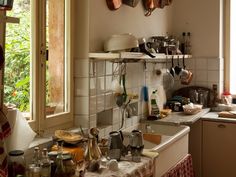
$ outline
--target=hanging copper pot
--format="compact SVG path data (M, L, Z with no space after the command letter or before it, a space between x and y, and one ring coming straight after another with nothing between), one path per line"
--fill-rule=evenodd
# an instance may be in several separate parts
M122 0L106 0L107 5L110 10L115 10L119 9L122 4Z

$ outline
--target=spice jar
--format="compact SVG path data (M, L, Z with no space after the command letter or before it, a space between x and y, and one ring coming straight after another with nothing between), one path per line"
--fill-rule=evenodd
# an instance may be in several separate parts
M8 167L9 177L15 177L19 175L25 175L26 169L25 170L25 165L24 152L20 150L14 150L9 152L9 158Z
M65 168L65 172L68 177L70 177L74 175L75 173L76 165L72 159L72 156L70 154L66 154L64 155L63 156L63 164Z

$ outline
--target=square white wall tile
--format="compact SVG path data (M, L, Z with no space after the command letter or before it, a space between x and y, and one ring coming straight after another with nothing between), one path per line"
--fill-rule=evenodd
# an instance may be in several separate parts
M126 118L125 123L125 127L127 128L132 126L133 125L132 118Z
M112 75L113 71L112 73L113 70L113 66L112 62L108 61L106 61L106 71L105 75Z
M106 81L105 84L105 88L106 92L111 92L112 90L112 76L107 76L105 77Z
M105 69L106 65L105 61L97 61L96 66L97 76L104 76L105 74Z
M75 125L79 127L80 126L82 126L84 128L89 128L89 117L87 116L76 116L74 117Z
M97 127L97 121L90 121L89 124L89 128L92 128Z
M95 115L90 115L89 117L89 121L97 121L97 114L93 114Z
M189 59L185 59L186 70L187 69L195 69L195 59L193 58ZM183 64L181 60L181 67L183 67Z
M96 61L90 60L89 66L90 66L89 72L90 76L91 77L95 77L97 75L96 72L97 74Z
M96 79L97 78L93 77L91 78L90 79L90 96L92 96L96 95Z
M112 93L108 94L105 94L105 109L109 109L113 107L114 99L114 97Z
M194 74L193 72L195 79L195 81L198 82L206 82L208 79L208 75L206 74L208 74L206 70L200 70L196 71Z
M97 116L97 124L102 126L111 125L112 125L112 116L113 112L111 108L110 110L103 111L98 113Z
M208 71L208 82L219 82L220 76L219 71Z
M211 70L219 70L220 68L220 59L218 58L213 59L209 58L208 60L207 58L207 65L208 69L207 67L208 71Z
M107 126L104 131L104 136L108 136L109 134L112 130L112 125L108 126Z
M75 96L89 96L89 88L88 90L89 86L89 78L75 78L75 84L74 88L75 92Z
M197 58L195 60L195 66L196 70L207 70L207 59Z
M80 115L84 114L88 115L89 113L89 97L75 97L75 103L74 110L75 114L79 114Z
M105 77L98 77L96 81L97 89L96 87L97 91L96 92L97 94L101 94L105 92Z
M89 59L86 60L82 59L80 60L74 60L74 76L77 77L89 77Z
M97 103L96 96L91 96L89 100L90 101L89 104L89 108L90 116L92 114L96 114L97 110L96 112L97 108L96 110L97 106Z
M206 81L196 81L195 84L196 82L196 86L208 87L208 82Z
M112 123L113 124L119 123L121 120L121 112L119 108L115 108L114 110L113 108L113 112Z
M112 130L114 131L118 131L120 127L120 124L118 123L116 123L112 125Z
M104 99L105 101L105 95L98 95L97 98L97 112L100 112L104 110L105 108L105 104Z
M105 129L103 128L99 128L99 137L102 138L105 136Z

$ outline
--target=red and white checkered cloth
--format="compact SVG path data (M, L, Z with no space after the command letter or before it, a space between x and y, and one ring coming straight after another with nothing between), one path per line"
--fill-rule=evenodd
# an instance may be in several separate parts
M192 156L189 154L176 165L172 168L165 174L161 177L194 177L193 167L192 160Z
M7 154L4 148L5 144L4 139L10 135L11 131L10 125L5 115L1 109L0 111L0 177L6 177L8 176L7 161Z

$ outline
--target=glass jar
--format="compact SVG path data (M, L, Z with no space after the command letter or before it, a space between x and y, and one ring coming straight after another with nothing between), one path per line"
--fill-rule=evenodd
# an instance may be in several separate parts
M70 177L74 175L75 173L76 165L72 159L72 156L70 154L66 154L64 155L63 156L63 164L65 168L65 172L68 177Z
M14 150L9 152L9 158L8 167L9 177L15 177L19 175L25 175L26 170L25 165L24 152L20 150Z

